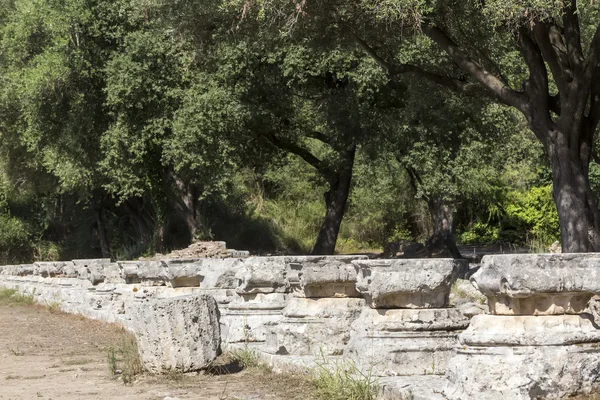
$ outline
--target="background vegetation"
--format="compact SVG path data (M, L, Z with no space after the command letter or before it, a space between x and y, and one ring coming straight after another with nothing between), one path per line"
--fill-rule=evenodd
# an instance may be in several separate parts
M232 247L263 253L309 253L329 217L337 240L336 252L381 251L387 243L397 241L425 242L435 234L440 207L449 215L458 244L503 244L541 250L560 238L558 218L552 196L552 175L542 147L519 114L484 97L458 93L443 86L409 76L390 77L358 43L339 40L330 25L308 24L298 34L271 20L262 8L252 8L257 14L234 2L171 2L131 0L17 0L0 2L0 263L104 256L125 259L188 245L193 239L224 240ZM422 37L412 37L398 56L443 71L449 63L437 54L432 42ZM509 79L521 76L514 53L506 52L499 61L511 67ZM600 164L590 163L590 182L595 195L600 194ZM348 170L352 173L349 187L343 189Z

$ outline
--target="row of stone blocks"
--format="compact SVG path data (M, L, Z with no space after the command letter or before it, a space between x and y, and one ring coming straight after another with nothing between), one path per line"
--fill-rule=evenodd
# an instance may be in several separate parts
M449 382L440 390L449 399L558 398L577 393L590 393L600 387L600 329L586 309L591 296L600 291L600 254L486 256L470 282L488 298L489 313L469 319L447 304L451 285L468 267L464 262L445 259L415 260L369 260L359 257L257 257L242 259L111 263L106 260L78 261L60 264L38 263L31 266L0 266L0 284L31 292L35 290L39 300L59 299L66 310L108 320L116 320L136 331L145 363L150 370L198 368L218 353L219 345L252 344L265 353L281 356L347 356L379 376L446 374Z

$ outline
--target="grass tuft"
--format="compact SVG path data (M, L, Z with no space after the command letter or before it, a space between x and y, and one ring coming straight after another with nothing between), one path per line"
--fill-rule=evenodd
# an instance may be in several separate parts
M239 349L231 351L231 357L233 362L237 363L241 368L246 369L251 368L255 368L260 367L261 363L257 352L251 349L247 345L243 349Z
M131 335L124 335L120 344L108 348L107 355L107 361L110 374L115 377L120 376L125 384L129 384L133 382L135 376L141 374L143 370L139 356L137 344L134 337Z
M0 305L9 306L26 305L30 305L34 304L34 297L31 295L27 295L19 293L16 289L10 289L0 288Z
M371 369L365 373L358 368L355 362L351 360L329 362L322 354L322 361L318 362L313 372L313 377L312 381L315 388L315 395L318 399L325 400L376 400L379 389L378 379L373 374Z

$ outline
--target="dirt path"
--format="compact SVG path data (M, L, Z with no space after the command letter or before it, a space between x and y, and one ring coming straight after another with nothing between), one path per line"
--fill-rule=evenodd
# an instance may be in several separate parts
M119 380L112 379L109 375L106 357L108 348L121 342L125 333L119 327L57 312L51 312L45 308L34 306L0 306L0 399L100 399L107 400L127 399L162 400L166 397L175 397L181 399L232 400L236 399L249 400L309 399L310 387L305 381L297 377L276 375L258 369L245 371L236 374L213 376L203 375L197 376L141 377L131 385L125 385Z

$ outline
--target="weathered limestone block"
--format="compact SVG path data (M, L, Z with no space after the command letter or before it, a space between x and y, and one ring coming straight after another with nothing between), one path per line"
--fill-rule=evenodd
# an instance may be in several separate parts
M267 334L267 326L278 322L282 316L281 311L285 307L290 287L286 279L286 269L288 258L284 257L252 257L240 260L240 265L236 264L234 277L238 284L236 290L238 298L222 307L222 317L223 341L227 343L254 342L265 342ZM228 283L230 275L223 282Z
M301 289L300 293L305 297L319 298L354 297L360 297L360 295L356 290L356 278L357 274L355 268L351 265L344 264L340 265L330 265L323 267L315 267L315 266L304 268L301 280Z
M243 260L243 267L237 272L236 277L238 281L237 293L242 294L269 293L284 293L288 291L288 286L285 279L286 265L285 257L251 257Z
M284 268L283 273L284 295L281 309L268 316L270 320L258 328L249 324L245 327L260 332L260 337L266 334L265 351L275 354L287 354L299 356L321 353L328 355L340 355L349 339L349 326L358 316L365 302L355 288L356 280L356 270L351 262L357 259L367 259L363 256L286 256L274 258L279 262L283 262ZM278 273L282 264L276 264ZM248 294L240 294L246 299Z
M266 350L272 354L308 355L341 355L350 339L350 325L360 314L365 305L364 299L358 298L291 298L282 312L283 318L275 324L269 326L266 342Z
M358 257L348 256L283 256L279 257L252 257L236 261L230 271L236 271L234 276L238 283L236 290L239 297L221 308L224 341L228 343L245 342L264 342L267 338L267 333L272 331L283 317L282 312L287 303L293 296L304 297L346 297L350 295L358 296L355 289L356 272L350 262ZM229 284L232 273L220 275L219 280ZM310 321L307 317L306 322L314 325L316 320ZM218 281L212 285L218 285Z
M142 303L136 311L132 322L137 339L141 359L145 369L156 373L170 371L190 372L204 368L220 354L220 335L218 310L216 301L210 296L199 294L164 299L153 300Z
M456 309L450 308L439 308L437 309L365 309L357 320L352 324L351 339L345 354L356 360L359 360L365 369L370 369L374 374L382 376L407 375L442 374L446 372L449 359L454 355L454 349L457 343L456 338L458 333L469 325L469 320Z
M600 343L600 330L592 315L588 314L579 315L537 316L512 316L478 315L473 317L468 329L460 335L460 344L472 346L555 346L586 343Z
M227 304L223 304L221 308L222 312L221 317L222 338L224 343L265 342L267 337L268 325L276 324L282 319L282 313L287 301L288 295L281 293L254 293L252 294L244 294L240 296L234 301Z
M64 269L67 263L63 262L35 262L34 265L36 272L35 274L44 277L54 277L64 275Z
M104 281L106 277L104 269L106 265L110 264L110 259L83 259L79 260L72 260L76 273L80 279L86 279L90 281L94 286Z
M584 311L592 295L600 291L600 253L584 253L580 254L530 254L498 255L484 256L481 267L470 279L478 290L488 297L490 313L500 315L542 315L577 314Z
M166 275L169 285L174 288L187 287L197 287L209 291L216 299L219 303L232 301L233 292L237 287L239 282L235 275L243 268L243 261L238 258L228 258L226 259L184 259L164 260L166 267Z
M129 284L135 283L139 283L143 285L151 286L155 285L160 286L165 285L168 280L168 276L166 266L166 264L161 261L120 261L118 263L121 269L122 278Z
M171 287L175 288L180 287L200 287L201 277L199 273L200 265L198 264L196 259L175 259L173 260L165 260L166 268L166 277Z
M578 394L589 394L597 391L599 387L600 352L597 344L585 344L558 346L474 346L458 347L456 355L449 361L448 376L450 383L444 390L445 398L459 400L497 400L562 399Z
M244 260L237 258L229 258L227 259L203 259L197 261L198 267L198 273L200 277L200 287L204 289L223 289L232 290L236 289L239 284L236 274L244 267Z
M457 277L461 269L465 268L466 261L461 260L443 259L395 259L391 260L379 260L357 261L353 262L358 271L356 289L363 294L372 308L442 308L448 306L448 300L452 283Z
M364 259L367 260L367 256L296 256L294 257L286 257L286 277L287 283L297 297L310 297L314 298L337 297L360 297L360 295L356 290L356 280L357 272L351 261Z
M599 291L600 254L520 255L484 256L480 269L469 279L488 299L490 314L474 316L469 328L459 335L460 346L456 355L449 363L449 384L444 393L449 399L529 399L538 398L557 399L578 394L585 394L600 388L600 329L591 314L583 313L591 296Z
M21 264L23 265L19 265L15 266L15 270L13 274L12 272L11 275L22 276L33 275L35 270L35 266L32 264Z

